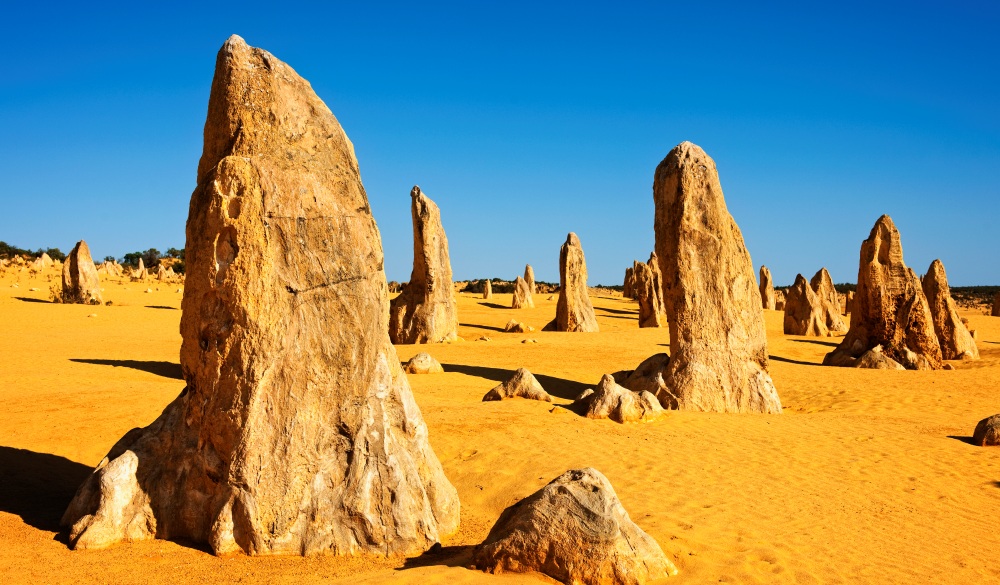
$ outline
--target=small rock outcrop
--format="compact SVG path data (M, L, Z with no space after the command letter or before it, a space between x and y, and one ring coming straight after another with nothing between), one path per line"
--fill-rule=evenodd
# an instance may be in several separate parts
M534 308L533 297L531 290L527 282L519 275L515 280L512 301L512 309L527 308Z
M976 343L957 311L957 306L951 295L944 266L940 260L934 260L922 280L922 287L930 309L934 327L941 348L943 360L978 359L979 353Z
M651 356L638 365L635 370L627 370L616 372L612 375L616 383L634 392L648 392L657 397L661 404L665 402L670 403L673 399L666 386L665 377L669 364L669 356L665 353L659 353Z
M665 303L669 325L671 355L666 378L667 394L658 397L665 408L706 411L780 413L781 403L768 370L768 356L763 313L752 262L739 229L726 207L715 163L701 148L685 141L673 149L656 169L653 186L656 250L664 280Z
M942 365L942 353L934 328L932 316L919 279L913 271L905 265L899 233L889 215L883 215L877 221L861 247L858 280L849 331L837 348L824 357L824 365L852 367L861 355L880 344L886 355L908 369L940 369Z
M483 298L488 300L493 298L492 287L491 281L488 278L485 282L483 294Z
M763 309L771 310L775 310L775 294L772 277L769 269L762 264L759 271L759 288Z
M783 330L786 335L819 336L824 337L830 334L826 323L824 307L822 301L802 275L798 274L793 285L786 293L784 313Z
M83 483L63 516L73 549L102 548L117 542L155 538L188 540L208 545L214 553L419 555L459 527L459 501L429 443L427 429L387 333L388 300L381 241L359 173L353 147L340 124L303 78L275 57L233 35L219 51L204 132L204 145L186 228L186 284L182 303L180 364L187 386L151 425L127 432Z
M492 389L483 397L483 401L497 401L517 397L548 402L552 402L552 398L544 389L531 372L524 368L519 368L511 378Z
M409 374L427 374L444 373L443 367L437 360L427 353L422 352L415 355L405 364L404 371Z
M663 413L663 409L655 395L647 391L635 392L623 387L615 382L613 375L605 373L596 389L585 393L575 402L575 406L586 418L599 419L608 418L619 423L646 421L655 420Z
M656 258L654 254L649 263L636 262L633 269L634 281L634 296L639 305L638 319L640 328L657 327L663 327L667 324L662 295L662 280Z
M594 310L588 293L587 280L587 270L584 255L580 241L575 233L570 232L560 251L560 293L557 303L556 318L546 329L564 332L598 332L599 328Z
M885 354L883 346L879 345L861 355L853 365L857 368L893 370L906 370L903 366Z
M506 509L483 542L473 553L473 562L478 569L494 574L507 573L540 572L564 584L583 585L637 585L677 574L677 569L654 540L632 521L607 478L596 469L585 468L567 471L538 491Z
M85 241L81 240L74 247L64 260L62 275L62 288L61 299L63 303L86 304L101 304L102 300L99 277L88 247Z
M841 316L841 304L839 295L835 288L830 275L825 266L817 272L810 281L810 285L819 300L824 322L830 332L845 332L849 329Z
M978 446L996 446L1000 445L1000 413L984 419L979 422L976 427L973 434L973 443Z
M524 279L527 284L532 295L536 294L537 291L535 281L534 272L532 266L528 263L525 268L524 275Z
M415 185L411 191L411 211L414 235L414 257L411 278L400 294L390 302L389 336L394 344L434 343L450 341L457 338L458 316L447 241L438 206Z
M535 331L535 328L514 319L510 319L504 328L504 332L513 333L526 333Z

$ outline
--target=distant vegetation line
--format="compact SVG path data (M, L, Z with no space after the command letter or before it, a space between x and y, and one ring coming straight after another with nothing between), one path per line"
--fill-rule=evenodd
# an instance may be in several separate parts
M138 251L125 254L121 257L107 256L102 260L106 261L117 262L125 266L136 267L141 259L146 268L153 268L158 266L163 259L170 259L169 263L175 272L184 273L184 262L185 250L170 247L164 254L155 248L150 248L144 251ZM29 258L38 258L44 253L54 260L64 261L67 255L56 247L44 249L40 248L34 251L22 248L0 241L0 258L11 258L17 256Z

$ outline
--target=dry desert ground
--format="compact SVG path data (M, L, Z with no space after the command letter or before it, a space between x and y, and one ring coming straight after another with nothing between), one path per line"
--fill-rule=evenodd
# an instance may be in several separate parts
M177 286L103 279L104 296L113 306L60 305L46 302L59 273L52 269L38 276L8 273L0 278L0 567L5 583L168 583L249 582L286 583L553 583L543 575L489 575L467 568L473 545L481 542L504 508L536 490L567 469L592 466L606 474L633 519L658 542L680 571L671 583L979 583L1000 581L1000 448L979 448L967 442L978 420L1000 411L1000 318L963 310L979 337L980 361L953 362L955 371L887 371L819 366L838 339L784 336L781 312L765 311L772 375L785 410L781 416L672 412L652 423L625 424L584 418L565 408L579 392L597 383L602 374L633 367L652 354L670 349L667 329L638 329L636 303L614 296L593 296L600 334L540 332L554 314L556 301L538 293L534 309L509 310L511 295L496 294L490 302L470 293L458 293L461 343L396 347L402 362L425 350L444 364L445 374L408 377L429 428L431 444L461 499L461 530L444 540L442 550L411 559L316 557L217 557L187 542L150 541L118 545L103 551L70 551L58 521L77 487L126 430L150 423L183 388L178 357L181 292ZM553 404L518 399L483 403L481 397L520 366L530 369L556 400ZM525 335L500 332L511 316L540 330Z

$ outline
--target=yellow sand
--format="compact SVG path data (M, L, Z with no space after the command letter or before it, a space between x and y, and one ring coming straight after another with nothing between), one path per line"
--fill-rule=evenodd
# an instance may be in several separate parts
M436 452L462 500L461 531L444 540L444 552L417 559L345 558L219 558L190 543L154 541L120 545L105 551L70 551L59 534L58 519L78 485L126 430L148 424L183 388L178 361L179 285L104 282L107 308L43 303L57 277L54 271L33 279L25 272L0 276L0 573L5 582L204 583L208 582L351 583L539 583L540 575L489 576L467 568L472 546L481 541L503 509L571 467L594 466L608 476L633 519L657 540L681 571L672 583L971 583L1000 581L1000 448L976 448L965 441L979 419L1000 412L1000 318L965 313L979 334L980 361L955 364L957 371L915 372L870 371L816 366L837 340L783 336L780 312L766 311L772 374L786 411L782 416L670 413L655 423L625 425L582 418L562 407L605 373L632 367L653 353L669 350L666 329L638 329L635 303L608 295L593 298L602 332L598 334L541 333L506 334L499 331L512 316L539 329L555 315L555 301L537 294L535 309L510 310L510 295L496 295L490 303L472 294L459 294L462 344L397 347L401 361L426 350L444 364L446 374L409 377ZM482 403L481 395L523 365L556 397L556 405L522 400Z

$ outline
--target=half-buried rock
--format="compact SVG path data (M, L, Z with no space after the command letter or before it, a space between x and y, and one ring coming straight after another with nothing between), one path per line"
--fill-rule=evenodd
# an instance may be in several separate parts
M664 411L654 394L647 391L634 392L617 384L611 374L605 374L602 378L596 389L585 391L574 405L587 418L600 419L607 418L620 423L656 420Z
M759 271L759 288L763 309L775 310L776 302L772 276L769 269L762 264Z
M887 356L908 369L940 369L942 365L942 353L934 328L932 316L919 279L913 271L905 265L899 233L889 215L883 215L877 221L861 247L857 288L852 310L850 329L838 347L824 357L823 365L854 367L856 359L879 344Z
M510 319L504 328L504 332L513 333L524 333L533 332L535 329L531 326L521 322L517 321L514 319Z
M661 394L665 394L660 402L668 402L672 401L672 395L668 392L664 378L669 365L669 356L665 353L658 353L646 359L633 370L624 370L612 374L615 382L625 388L637 393L648 392L660 398Z
M552 402L552 398L544 389L531 372L524 368L519 368L511 378L492 389L483 397L483 401L497 401L517 397L548 402Z
M823 302L802 275L798 274L792 287L788 289L785 299L783 326L783 331L786 335L819 336L825 337L830 334L826 321Z
M944 265L940 260L934 260L922 280L922 287L928 302L934 326L941 348L943 360L979 359L979 352L975 341L957 311L957 305L951 296Z
M599 328L594 310L588 294L586 262L580 241L575 233L570 232L560 251L560 292L558 300L555 320L546 326L546 330L566 332L598 332Z
M616 584L636 585L677 574L677 569L654 540L632 521L607 478L596 469L584 468L565 472L540 490L506 509L483 542L473 553L473 561L478 569L494 574L535 572L542 573L565 584L594 585Z
M411 191L411 211L414 235L414 257L411 277L402 292L390 302L389 336L393 343L402 344L449 342L457 338L458 318L447 240L443 227L439 207L415 185Z
M768 371L768 354L761 300L750 255L746 248L739 228L727 210L715 163L701 148L685 141L673 149L656 169L653 188L656 250L664 280L664 297L669 325L671 354L666 377L666 392L658 397L665 408L707 411L781 413L781 403Z
M417 354L410 359L404 367L404 371L409 374L427 374L444 373L443 367L437 360L427 353L421 353Z
M66 257L63 267L61 300L65 303L86 304L101 304L102 300L98 273L91 256L88 245L81 239Z
M62 517L73 548L103 548L116 542L158 538L206 543L217 554L243 551L249 554L419 554L458 528L460 503L427 439L428 432L387 333L388 297L380 236L371 213L352 146L340 124L303 78L282 61L233 35L219 51L204 132L204 146L186 229L187 276L182 304L180 361L187 387L149 427L128 431L83 484Z
M525 279L520 276L515 279L512 301L512 309L527 308L534 308L533 297L530 287Z
M978 446L995 446L1000 445L1000 413L982 420L978 423L973 434L973 443Z

